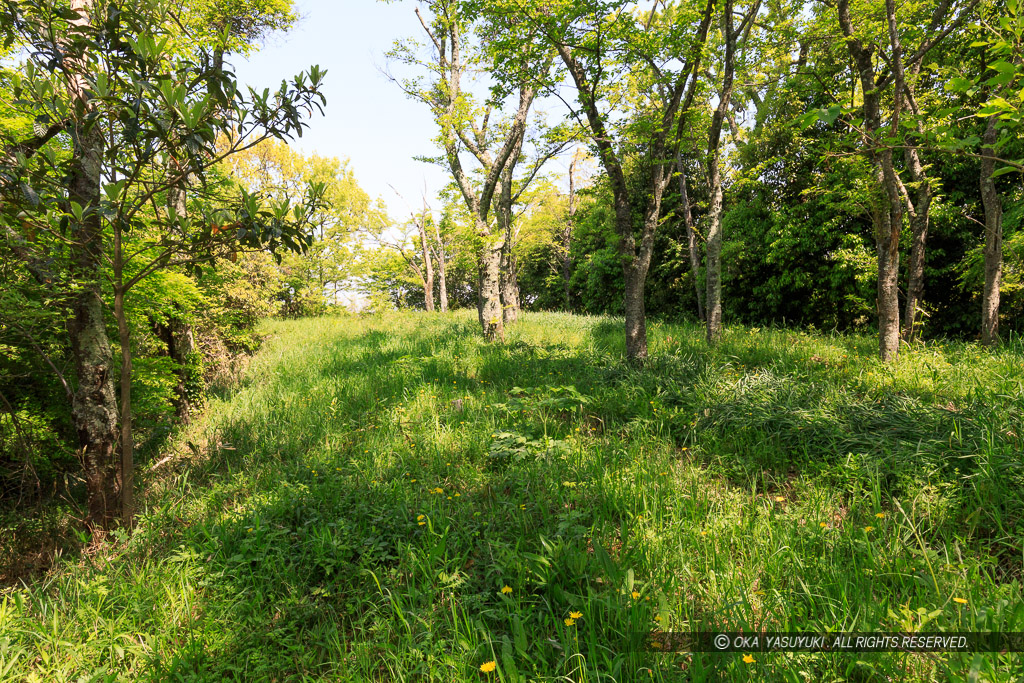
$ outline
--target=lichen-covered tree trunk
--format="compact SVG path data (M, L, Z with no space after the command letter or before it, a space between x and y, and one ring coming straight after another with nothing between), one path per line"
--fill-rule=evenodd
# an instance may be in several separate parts
M878 266L877 303L879 327L879 357L886 362L894 361L898 356L900 337L899 289L898 284L900 259L899 244L902 227L903 205L892 157L892 150L884 150L877 155L876 178L884 189L884 198L879 198L879 209L874 212Z
M635 361L642 361L648 357L648 346L646 330L645 303L645 288L646 272L640 273L635 262L625 267L625 290L624 294L625 314L625 337L627 357Z
M489 341L504 341L504 318L502 309L501 290L501 264L503 245L503 240L493 236L485 236L480 258L481 269L480 290L480 318L485 337Z
M501 283L500 285L504 325L509 325L518 321L520 310L519 291L513 251L515 239L513 220L513 197L512 193L513 169L519 155L518 148L511 157L501 175L497 197L497 215L499 223L498 228L503 236L503 244L500 269Z
M514 324L520 317L520 295L514 258L505 240L507 245L502 249L501 276L501 294L503 313L503 318L505 325Z
M721 257L723 238L722 222L723 196L718 161L716 157L711 163L712 171L709 175L709 181L712 187L712 192L707 220L708 227L706 251L706 299L707 303L706 320L706 335L708 343L715 344L720 340L722 332L722 308Z
M99 210L103 136L97 123L84 116L71 125L73 147L68 192L69 201L82 209L82 219L72 222L71 254L75 287L71 305L73 318L68 326L77 379L72 408L72 417L77 434L86 483L90 525L101 528L110 526L121 512L121 486L117 456L118 411L114 385L112 352L105 321L102 296L103 246L104 239ZM80 106L80 112L89 112L91 107L84 76L73 76L69 84L72 97ZM80 18L72 22L74 27L88 26L92 0L72 0L71 9L78 12ZM84 68L84 59L76 55L71 61L74 66Z
M985 214L984 283L982 303L981 343L989 347L999 342L999 322L1000 292L1002 273L1003 213L1001 200L992 176L995 169L995 159L991 156L993 147L997 140L997 117L991 115L988 119L983 137L984 155L982 160L980 178L981 192Z

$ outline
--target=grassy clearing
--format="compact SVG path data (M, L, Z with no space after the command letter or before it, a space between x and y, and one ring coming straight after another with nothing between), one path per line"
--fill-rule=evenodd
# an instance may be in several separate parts
M1022 655L790 654L655 654L638 647L649 630L1023 630L1024 349L1018 341L992 353L964 344L915 346L895 368L876 362L873 338L734 328L715 352L704 348L698 327L653 325L651 362L641 371L623 364L619 321L549 314L528 315L503 346L480 343L474 317L410 315L270 323L271 337L237 392L212 403L206 419L182 437L178 455L146 471L147 507L136 531L65 563L38 584L0 596L0 680L82 680L670 681L685 680L873 681L1018 680Z

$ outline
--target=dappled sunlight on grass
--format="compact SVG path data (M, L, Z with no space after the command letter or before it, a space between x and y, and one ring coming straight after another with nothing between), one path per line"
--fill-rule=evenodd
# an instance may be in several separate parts
M206 419L179 437L179 457L148 474L150 494L136 532L101 554L70 562L32 589L7 592L0 603L0 672L15 679L62 680L109 674L122 680L499 680L965 680L972 663L968 655L759 654L753 663L731 654L656 654L640 647L649 630L1022 630L1022 400L1019 345L992 352L961 344L913 346L893 368L874 361L871 338L731 328L718 349L707 350L699 327L651 324L652 357L642 369L623 363L620 320L551 314L529 314L502 345L483 345L473 315L404 315L268 323L269 341L234 394L213 401ZM991 680L1007 680L1020 655L985 655L977 666Z

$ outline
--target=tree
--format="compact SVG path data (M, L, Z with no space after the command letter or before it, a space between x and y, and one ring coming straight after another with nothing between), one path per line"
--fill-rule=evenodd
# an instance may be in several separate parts
M399 82L405 93L429 105L440 130L438 141L444 152L443 161L451 172L467 207L474 218L475 228L481 240L479 299L480 324L489 340L503 340L505 319L502 300L502 269L503 255L507 266L506 233L510 228L507 211L501 213L498 226L494 229L489 221L489 214L496 200L503 207L512 196L511 186L515 166L521 155L529 115L540 81L551 63L550 59L523 50L515 60L504 55L501 67L515 84L510 88L497 81L485 102L478 104L464 81L467 74L485 64L486 55L472 44L472 38L477 22L477 9L473 3L459 0L436 0L420 3L431 11L428 19L416 11L432 49L430 60L421 59L414 43L399 43L390 55L394 60L429 72L430 80L425 85L419 78ZM483 178L475 184L462 161L463 150L469 152L479 165ZM496 114L510 94L514 100L513 114L505 121L494 121ZM511 280L505 278L506 288Z
M382 211L360 186L347 160L300 154L279 141L271 140L246 151L231 156L227 162L231 175L249 192L263 197L265 201L278 201L301 195L310 184L322 184L324 189L323 204L308 218L313 240L304 253L292 252L284 254L280 267L286 276L286 291L282 292L287 315L301 315L323 310L330 299L335 304L351 278L354 259L354 238L376 224Z
M307 242L304 207L285 202L264 209L256 198L243 192L221 209L209 211L200 218L162 214L153 202L194 177L201 178L224 157L269 137L287 138L308 126L304 119L324 103L319 88L323 73L315 68L272 93L240 92L231 75L207 59L197 62L174 52L166 7L160 4L124 7L98 0L74 0L69 9L23 0L16 5L18 40L33 48L13 89L22 111L38 123L34 137L15 146L0 192L5 231L28 246L21 252L27 269L38 272L47 246L39 235L69 246L71 268L67 281L52 283L64 287L73 316L69 329L78 385L72 407L88 484L90 524L107 527L119 514L128 519L132 508L133 448L131 398L132 360L124 300L132 288L155 271L181 266L199 272L227 249L301 248ZM121 410L114 395L113 356L106 330L102 284L109 267L121 354ZM216 149L217 134L230 134L232 142L225 152ZM59 151L59 136L67 134L73 142L69 155ZM314 188L308 200L316 205L321 191ZM120 421L120 466L115 456ZM65 37L55 44L49 36Z
M663 7L660 1L644 12L626 2L581 2L554 6L539 2L515 4L506 11L518 11L537 28L537 36L556 50L576 89L576 108L568 103L572 116L586 128L612 188L620 255L625 281L625 329L627 358L642 361L647 355L645 284L661 214L661 201L672 176L671 172L684 118L679 115L690 107L700 74L699 67L712 16L713 0L708 0L701 10L682 3ZM515 52L519 40L505 40L504 50Z
M1001 287L1003 279L1003 200L997 184L998 176L1021 169L1020 164L1004 164L997 170L999 158L1007 153L1013 131L1019 131L1024 120L1020 106L1012 101L1024 83L1024 56L1024 20L1020 15L1018 2L1011 0L1004 8L1008 16L982 22L988 38L973 43L983 50L983 72L971 80L959 75L950 82L953 90L982 96L985 101L977 114L986 122L981 140L980 188L984 214L985 242L983 249L984 279L982 292L981 343L991 347L998 343Z
M919 71L924 58L951 32L964 21L979 0L969 0L954 15L951 2L940 2L934 6L925 31L917 35L916 45L905 47L906 37L901 34L894 1L885 0L885 29L873 26L866 28L855 25L849 0L838 0L836 7L838 20L860 84L862 124L857 128L863 150L873 165L877 187L871 200L871 215L875 230L878 259L878 316L880 357L887 362L897 359L900 338L900 322L898 285L900 256L899 245L905 209L913 212L914 250L912 255L908 303L911 335L923 282L924 247L928 223L927 214L931 201L929 184L916 151L908 151L908 158L919 196L917 206L907 202L907 195L894 161L894 145L905 146L901 122L905 101L916 107L913 90L906 73ZM891 109L883 116L884 96L889 87L893 89ZM888 55L876 64L874 55L884 47L888 49ZM888 133L884 128L888 119ZM864 24L869 24L865 13Z

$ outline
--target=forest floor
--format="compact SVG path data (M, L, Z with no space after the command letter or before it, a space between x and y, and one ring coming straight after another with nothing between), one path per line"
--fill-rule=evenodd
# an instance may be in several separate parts
M529 313L502 344L483 344L473 314L377 316L267 323L269 339L235 392L212 399L203 418L177 436L171 451L141 466L144 508L136 529L61 561L27 587L0 592L0 681L104 680L643 681L1016 681L1024 671L1021 654L793 653L659 653L646 646L650 631L1024 631L1024 371L1024 345L1017 341L991 352L965 343L914 344L893 367L875 361L875 338L734 327L716 350L707 349L697 326L651 324L652 357L641 370L623 363L620 319Z

